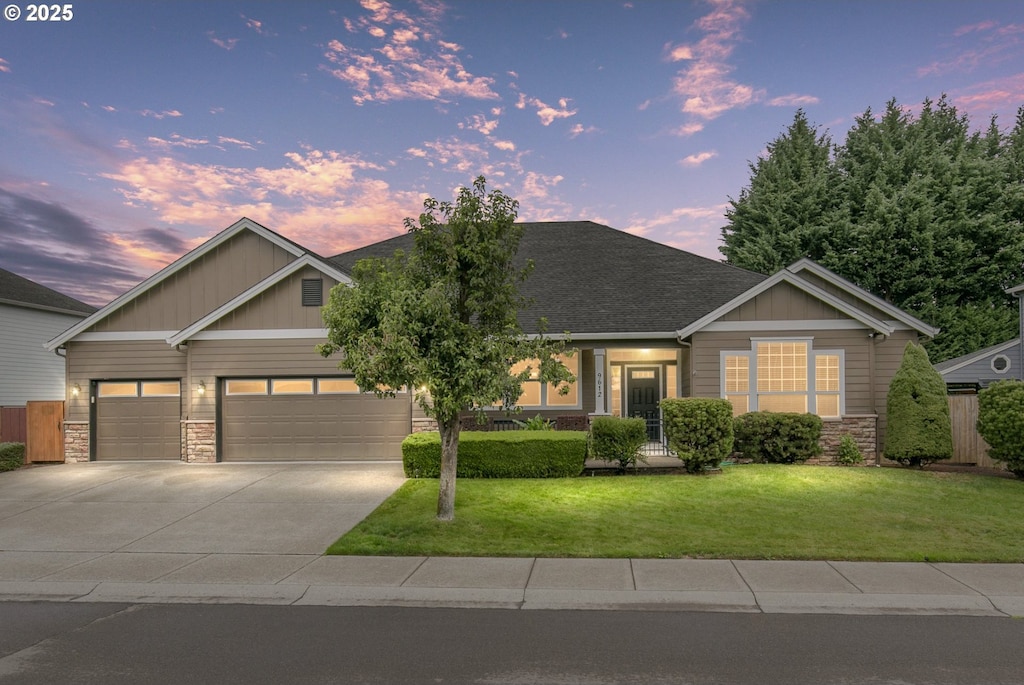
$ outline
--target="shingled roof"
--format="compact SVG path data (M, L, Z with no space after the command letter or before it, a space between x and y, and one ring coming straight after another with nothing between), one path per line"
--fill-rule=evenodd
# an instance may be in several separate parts
M525 223L518 254L519 261L533 260L536 268L519 291L534 301L534 305L519 317L524 331L536 332L536 319L544 315L548 320L548 332L552 334L568 330L573 334L671 333L686 326L764 280L765 276L696 255L589 221ZM408 251L412 244L410 233L335 256L331 260L349 274L356 261L366 258L391 256L397 248Z
M95 312L96 308L66 295L6 270L0 268L0 303L62 313L87 315Z

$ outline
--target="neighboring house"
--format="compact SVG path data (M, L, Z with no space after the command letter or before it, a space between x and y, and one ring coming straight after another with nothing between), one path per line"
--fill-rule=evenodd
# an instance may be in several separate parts
M1024 350L1021 346L1021 337L1024 333L1024 284L1005 290L1009 294L1017 297L1020 310L1020 334L1017 338L959 357L935 364L935 368L944 379L950 392L971 393L986 387L995 381L1008 379L1024 380Z
M326 338L319 311L331 286L345 282L358 258L387 255L412 243L409 234L326 259L244 218L48 343L50 350L66 349L69 382L84 389L79 397L69 396L65 429L66 459L183 459L188 461L398 459L403 436L429 423L408 392L387 400L359 392L351 376L314 350ZM569 331L576 354L566 361L579 380L565 397L538 381L526 381L520 403L526 416L658 415L658 402L665 397L726 397L739 412L761 409L814 412L826 418L828 441L847 431L856 436L869 457L875 457L884 435L886 394L907 342L938 331L806 259L768 278L590 222L526 223L518 257L535 261L535 270L521 289L535 304L521 317L525 331L536 332L536 319L547 317L549 335Z
M27 401L44 400L65 400L65 361L43 346L47 341L94 312L96 308L6 270L0 269L0 406L24 407Z

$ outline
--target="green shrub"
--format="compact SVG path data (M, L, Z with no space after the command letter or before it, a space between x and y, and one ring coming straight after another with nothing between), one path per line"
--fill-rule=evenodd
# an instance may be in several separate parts
M836 461L839 465L850 466L862 463L864 459L862 454L854 439L848 434L842 434L838 445Z
M24 464L25 454L25 444L13 442L0 443L0 472L14 470L19 468Z
M646 422L643 418L627 418L606 416L594 418L591 423L589 453L593 458L612 463L617 462L622 471L630 467L636 467L637 462L647 463L642 450L648 440Z
M922 347L910 341L905 348L901 364L890 384L887 399L887 424L884 456L905 466L922 467L933 462L951 458L953 454L950 416L945 383L941 376L930 364L927 353Z
M514 420L514 422L520 429L534 431L551 431L555 430L554 424L539 414L525 421Z
M979 414L976 426L978 432L990 446L988 453L992 459L1006 463L1009 471L1024 479L1024 383L1013 380L995 382L981 391L978 396Z
M810 458L820 455L822 451L819 443L822 427L822 418L812 414L764 412L751 412L734 418L735 450L745 458L761 463L780 463L787 464L804 461Z
M578 476L582 472L586 455L587 433L578 431L501 431L497 432L465 432L460 435L458 451L457 478L534 478ZM409 435L402 443L403 463L406 475L411 478L437 478L440 472L441 444L439 432L432 431Z
M686 398L668 398L661 401L665 435L670 449L675 452L682 461L687 472L698 473L717 466L732 453L733 444L732 404L726 399Z

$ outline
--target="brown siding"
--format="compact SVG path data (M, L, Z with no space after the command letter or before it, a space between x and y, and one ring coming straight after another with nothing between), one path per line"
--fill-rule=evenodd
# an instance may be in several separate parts
M804 320L818 320L848 318L831 306L787 283L782 282L749 300L735 309L722 316L719 320L724 321Z
M179 330L199 319L295 259L293 255L256 234L246 230L241 232L114 312L91 328L89 332L168 330Z
M323 328L320 307L304 307L301 303L301 285L303 279L323 279L324 295L325 303L330 290L337 282L311 267L299 272L284 280L214 323L206 330L242 330L304 328Z
M845 302L854 306L873 317L884 321L892 318L890 315L874 307L866 301L855 296L848 291L832 284L820 278L809 271L805 270L798 275L803 279Z
M67 346L68 388L78 384L82 390L78 397L69 396L66 408L66 421L87 421L89 417L89 384L91 380L108 379L184 379L186 375L186 355L171 348L163 341L115 342L80 342L70 341Z
M878 408L878 435L879 455L884 452L885 429L887 424L886 407L889 384L901 364L903 353L907 342L918 340L916 332L904 331L896 331L893 335L884 339L880 336L874 347L875 371L875 403Z
M215 390L217 378L254 376L259 377L304 376L328 376L343 373L338 367L340 357L323 358L314 347L322 341L313 339L194 341L190 344L191 368L191 382L187 392L183 391L183 395L191 398L191 408L186 418L197 420L213 420L215 416ZM201 398L195 391L200 380L205 382L207 390Z

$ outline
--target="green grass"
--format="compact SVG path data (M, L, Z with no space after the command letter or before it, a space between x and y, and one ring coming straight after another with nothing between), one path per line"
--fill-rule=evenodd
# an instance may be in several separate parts
M640 476L506 480L458 480L455 522L436 521L437 480L409 480L365 520L331 546L327 554L378 555L786 559L1024 562L1024 481L955 473L869 468L831 468L815 466L746 465L726 467L721 474L709 476Z

